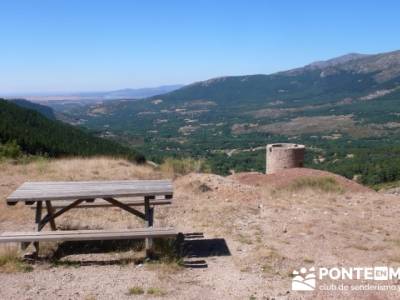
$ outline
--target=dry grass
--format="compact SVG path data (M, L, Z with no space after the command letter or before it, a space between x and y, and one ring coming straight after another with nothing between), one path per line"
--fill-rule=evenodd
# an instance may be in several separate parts
M17 248L16 247L6 246L2 246L0 249L0 273L8 273L25 272L29 272L33 270L33 267L21 260L20 255Z
M131 295L141 295L145 293L144 289L140 287L131 287L130 289L129 287L128 294Z
M146 292L148 296L149 295L155 297L161 297L167 294L163 289L156 287L149 287ZM145 289L142 289L144 288L137 286L135 286L128 289L128 295L135 296L140 295L144 295L145 293Z
M197 160L190 158L177 159L173 158L167 158L160 166L161 173L167 174L171 177L176 177L182 175L188 174L193 172L196 173L206 173L210 172L210 168L204 160Z
M253 244L253 243L250 236L249 235L245 235L241 233L239 233L238 236L238 241L243 244L249 244L249 245Z
M83 158L61 159L54 160L50 159L40 159L24 164L14 164L10 162L4 162L0 163L0 172L3 176L0 187L0 222L9 221L16 222L26 229L33 225L33 211L28 207L21 205L14 207L7 207L4 203L4 199L22 183L28 181L53 181L106 180L152 179L168 178L166 174L156 171L151 166L133 164L125 160L100 157L95 158ZM82 210L76 214L79 217L71 219L68 214L59 219L61 221L60 225L66 228L82 229L88 226L96 228L103 228L107 223L115 221L116 218L126 221L126 226L136 226L136 222L130 223L131 218L126 214L118 212L108 214L105 219L98 218L99 211Z
M147 294L150 295L157 297L160 297L166 295L166 292L163 290L159 288L155 287L151 287L147 289Z
M310 189L316 191L335 193L343 193L344 190L334 177L305 177L297 179L286 188L292 191L297 191L305 189Z
M165 279L184 270L182 257L176 252L171 240L166 240L160 239L155 241L155 255L156 259L149 261L145 264L147 270L151 270L156 272L159 279Z
M77 180L89 180L126 179L157 179L165 177L162 173L156 172L150 167L143 165L137 165L121 159L113 159L102 157L97 158L83 158L67 159L39 161L37 165L38 170L47 175L50 175L50 179Z

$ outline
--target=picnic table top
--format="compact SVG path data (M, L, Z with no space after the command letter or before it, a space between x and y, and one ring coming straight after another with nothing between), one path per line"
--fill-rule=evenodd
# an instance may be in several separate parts
M25 182L6 199L8 205L12 205L18 202L30 202L52 200L68 200L87 199L113 197L125 197L146 196L173 195L173 188L171 180L124 180L122 181L80 181L62 182L58 181L48 182Z

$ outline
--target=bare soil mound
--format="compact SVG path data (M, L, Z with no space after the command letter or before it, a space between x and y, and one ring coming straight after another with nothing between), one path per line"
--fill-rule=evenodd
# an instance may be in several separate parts
M279 173L271 174L266 174L254 172L238 173L228 177L241 183L256 186L267 186L280 189L288 187L301 178L323 178L325 177L334 178L343 190L347 192L373 192L373 190L360 184L336 174L330 172L306 168L293 168L280 171Z

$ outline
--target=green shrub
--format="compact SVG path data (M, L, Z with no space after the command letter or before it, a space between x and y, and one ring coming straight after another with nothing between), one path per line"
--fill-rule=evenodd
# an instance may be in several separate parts
M132 162L139 164L143 164L147 161L146 160L145 156L139 153L134 152L129 154L126 159Z
M16 159L22 156L23 155L22 151L20 147L16 142L17 141L10 141L4 144L0 144L0 158L9 158Z
M149 288L148 287L147 294L155 296L162 296L166 295L166 292L163 290L159 288L153 287Z
M144 294L144 289L140 287L133 287L129 288L128 294L131 295L140 295Z

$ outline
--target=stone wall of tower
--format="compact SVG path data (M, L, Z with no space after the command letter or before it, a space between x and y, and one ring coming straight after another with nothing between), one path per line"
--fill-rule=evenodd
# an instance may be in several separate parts
M271 174L283 169L303 167L304 162L305 146L303 145L287 143L280 143L276 144L271 144L267 145L266 150L266 173Z

